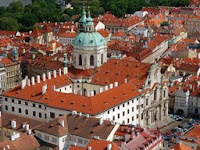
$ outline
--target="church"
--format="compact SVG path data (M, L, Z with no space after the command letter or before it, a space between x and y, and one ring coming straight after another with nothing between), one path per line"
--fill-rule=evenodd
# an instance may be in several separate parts
M72 113L81 115L83 114L93 116L105 120L109 120L116 123L128 125L139 125L143 127L150 127L162 121L168 114L168 93L167 80L161 73L159 64L148 64L125 59L107 59L107 44L104 38L99 33L95 31L93 20L90 15L90 13L86 14L84 8L79 23L79 32L73 42L73 62L72 66L65 65L65 68L46 73L28 78L23 79L21 86L15 88L2 94L2 111L40 120L44 121L48 121L63 115Z

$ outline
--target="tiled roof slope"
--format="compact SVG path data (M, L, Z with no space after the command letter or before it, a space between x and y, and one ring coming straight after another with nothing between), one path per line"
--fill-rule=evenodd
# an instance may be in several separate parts
M125 60L120 60L112 59L102 66L97 70L96 71L95 75L92 81L93 84L107 85L116 82L116 81L120 83L120 84L124 83L125 77L129 82L129 80L137 78L138 79L143 83L145 82L147 75L147 73L150 68L150 64L148 64L137 62Z
M106 150L109 143L110 145L111 143L111 149L109 150L119 150L121 149L117 147L117 145L111 142L102 140L91 139L89 143L84 147L72 146L68 149L71 150L88 150L88 147L91 147L92 149L99 150Z
M35 149L40 147L40 145L36 138L35 139L34 135L27 135L27 133L23 133L25 134L22 134L19 138L14 141L6 140L0 143L0 150L31 150ZM8 148L9 145L9 149Z
M78 116L80 115L74 115L70 114L68 115L62 116L45 124L42 125L35 129L36 130L49 134L59 137L63 136L69 133L73 135L79 136L82 137L89 139L93 137L94 136L98 136L102 139L107 139L107 138L113 129L114 127L115 126L110 124L112 123L109 121L104 120L104 121L101 125L99 124L100 120L99 118L91 117L87 117L84 115ZM61 126L60 121L64 120L64 126Z

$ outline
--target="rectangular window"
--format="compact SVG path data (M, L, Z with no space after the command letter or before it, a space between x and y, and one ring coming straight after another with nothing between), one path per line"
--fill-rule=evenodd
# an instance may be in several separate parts
M138 115L137 113L137 120L139 116Z
M42 113L39 113L39 117L42 118Z
M36 112L34 110L33 112L33 116L36 116Z
M125 112L123 110L123 116L125 116Z
M33 107L35 107L35 103L33 103Z
M12 103L14 103L14 99L12 99Z
M118 114L118 120L120 118L120 114Z
M113 113L115 110L115 108L113 108Z
M40 139L42 137L41 134L42 133L37 133L37 135Z
M50 116L51 118L55 118L55 113L51 112L50 111Z
M5 98L5 102L6 101L9 99Z
M114 121L115 120L115 116L114 115L112 120Z
M127 119L127 123L129 123L129 121L131 120Z
M143 120L143 112L141 115L141 119Z
M139 109L139 105L137 105L137 111Z
M123 104L123 107L125 107L125 104Z
M15 108L13 106L12 109L13 113L15 110Z
M28 115L28 110L25 110L25 114Z
M25 102L25 105L28 105L28 102Z
M57 139L53 137L52 138L52 142L57 143ZM65 139L65 138L64 137L64 139Z
M110 113L108 109L108 115Z
M134 117L132 117L132 121L134 121Z
M48 140L49 140L49 136L45 135L45 139Z
M20 109L19 107L18 112L21 113L21 108Z
M42 108L41 104L40 106L39 104L39 108Z
M21 101L19 99L18 104L21 104Z
M8 106L6 104L5 106L5 110L8 110Z
M132 107L132 112L134 112L134 107Z
M78 139L78 143L83 143L83 140L82 139Z
M127 111L127 114L129 114L129 108Z

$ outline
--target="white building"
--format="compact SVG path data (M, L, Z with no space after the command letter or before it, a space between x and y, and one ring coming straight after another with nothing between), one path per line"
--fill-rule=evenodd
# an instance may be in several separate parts
M6 69L2 66L0 69L0 93L4 92L5 90L6 92Z

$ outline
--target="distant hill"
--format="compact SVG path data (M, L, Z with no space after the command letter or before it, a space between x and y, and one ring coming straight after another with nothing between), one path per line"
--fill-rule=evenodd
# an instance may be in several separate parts
M6 7L10 5L10 3L14 2L15 1L19 1L17 0L0 0L0 6L2 6ZM19 0L24 4L22 5L27 5L32 3L32 0Z

